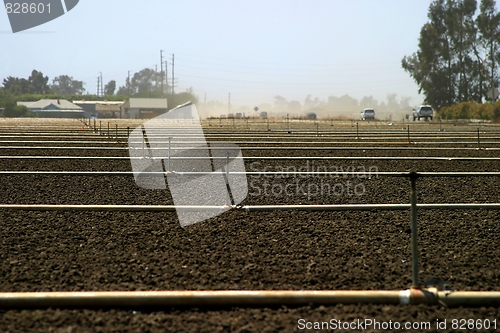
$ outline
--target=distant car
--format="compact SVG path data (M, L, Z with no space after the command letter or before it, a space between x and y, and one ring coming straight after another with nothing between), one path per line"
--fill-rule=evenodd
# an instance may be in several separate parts
M228 118L234 118L234 114L233 113L229 113L227 117Z
M226 114L222 114L221 113L220 118L223 119L227 118Z
M417 120L416 119L420 120L422 118L433 120L433 110L431 106L427 105L422 105L413 110L413 121Z
M360 116L361 120L374 120L375 118L375 113L374 109L370 108L366 108L362 110Z
M268 115L266 111L262 111L260 114L260 117L263 118L268 118Z
M236 112L235 118L239 119L242 118L242 113L238 112L237 114Z
M306 118L308 119L315 120L317 119L317 117L316 113L312 112L310 112L306 114Z

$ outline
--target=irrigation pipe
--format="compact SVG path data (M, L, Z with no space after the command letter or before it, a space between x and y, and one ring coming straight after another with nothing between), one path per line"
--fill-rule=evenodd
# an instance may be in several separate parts
M235 141L234 138L227 138L233 144L312 144L336 144L357 143L354 141L339 141L317 140L319 139L308 141L273 141L255 140ZM13 143L39 143L52 144L56 143L73 144L86 144L90 143L95 144L117 144L116 140L107 141L101 140L1 140L0 143L4 144ZM477 144L477 140L463 141L439 141L447 138L436 138L436 141L419 141L418 144ZM210 142L210 137L199 141L188 141L187 138L182 138L176 137L176 145L185 144L196 144L200 145L205 144L206 139ZM394 138L394 141L377 141L378 139L367 137L361 137L360 140L371 140L376 141L372 143L381 144L388 144L402 142L409 142L402 140L404 138ZM499 143L500 139L500 137L484 137L481 139L497 139L498 141L484 141L481 143ZM168 144L168 141L155 141L155 145L162 144ZM127 137L112 137L116 139L127 139ZM131 143L142 143L142 141L131 141ZM412 137L413 141L420 138ZM419 139L431 139L428 137L422 138ZM218 142L226 142L224 141L215 141ZM383 140L387 140L387 138L383 138Z
M265 290L187 291L89 291L67 292L24 292L0 293L0 308L80 308L87 307L110 308L178 307L249 306L257 307L266 306L293 306L349 304L424 304L431 305L444 304L451 307L458 306L500 306L500 292L494 291L438 291L434 288L424 289L413 288L406 290L349 290L345 291L313 290L298 291L290 290Z
M365 157L354 157L330 156L324 157L296 156L266 156L262 157L254 156L245 156L243 160L310 160L314 161L331 160L414 160L425 161L429 160L452 161L496 161L500 160L500 157L414 157L410 156L406 157L397 156L391 157L386 156L378 157L369 156ZM144 159L141 157L115 156L45 156L9 155L7 156L0 156L0 160L4 159L51 159L60 160L64 159L89 160L119 160ZM173 156L171 160L203 160L208 159L215 160L219 159L222 160L226 158L222 157L177 157ZM164 157L150 157L151 160L168 159L168 155Z
M367 211L390 210L409 210L412 204L356 204L334 205L271 205L219 206L186 206L164 205L56 205L34 204L0 204L0 209L34 211L108 211L131 212L172 212L178 209L184 211L202 211L213 210L218 211L230 209L234 209L248 212L267 211ZM428 210L439 209L500 209L500 203L484 203L480 204L474 203L466 203L450 204L443 203L439 204L417 204L415 208Z
M325 172L308 171L296 172L265 171L249 172L229 172L225 171L205 172L178 172L174 171L168 172L140 172L135 173L131 171L0 171L0 175L50 175L73 176L131 176L138 173L142 176L156 176L160 175L169 176L199 176L220 175L255 176L268 176L266 175L280 176L349 176L361 178L378 178L379 176L392 177L410 177L412 173L404 172L340 172L335 171ZM415 176L419 178L434 177L500 177L500 172L420 172Z
M243 135L239 133L232 135L228 133L215 133L205 132L204 138L209 138L226 139L230 140L239 139L254 139L271 138L278 139L283 138L318 139L317 134L313 135L303 132L299 132L292 134L282 135L281 133L271 132L257 132L251 131L246 133L257 134L262 133L258 136ZM21 133L15 133L0 135L0 138L29 138L33 137L54 138L70 138L102 140L101 136L96 136L89 134L83 135L80 133L69 133L62 135L54 135L51 133L29 132L23 132ZM462 139L477 138L477 132L414 132L413 134L423 135L416 138L441 138L454 139L458 138ZM369 132L363 131L364 136L371 138L389 139L392 138L407 138L406 133L398 132L387 132L383 131L373 132ZM321 138L329 139L342 138L352 138L353 132L319 132ZM187 138L202 137L198 134L181 133L178 137ZM162 135L154 135L154 138L167 138L173 133ZM490 135L494 135L498 133L491 131L484 131L483 134ZM118 137L123 138L129 137L125 133L125 129ZM496 139L496 136L491 137Z
M306 146L294 147L275 146L271 147L245 146L239 148L242 150L323 150L330 150L334 151L341 150L381 150L385 151L396 150L400 151L401 150L478 150L477 147L415 147L415 145L408 146L408 142L401 142L407 146L389 147L319 147L315 146L311 147ZM51 149L56 150L129 150L129 147L83 147L79 146L75 147L69 147L59 146L55 147L33 146L0 146L0 149L12 149L27 150L31 149L34 150L38 149L47 150ZM167 150L168 146L164 148L148 148L148 150ZM223 150L228 148L220 147L212 147L211 150ZM207 148L195 147L197 148L190 148L190 150L206 150ZM500 148L482 148L482 150L500 150ZM173 150L184 150L187 148L170 148ZM476 143L469 143L472 145Z
M247 206L235 207L247 211L326 211L345 211L349 210L356 211L396 210L408 210L411 208L411 204L353 204L351 205L348 204L344 205L275 205ZM474 203L465 203L451 204L442 203L438 204L417 204L415 208L428 210L439 209L500 209L500 203L484 203L480 204Z
M310 132L296 132L292 134L285 134L277 132L263 132L247 131L245 134L241 133L217 133L206 131L201 135L198 133L190 133L183 130L176 131L169 129L165 129L161 132L156 132L152 129L152 134L147 135L159 140L167 138L175 134L175 138L190 139L212 138L217 139L240 140L255 139L259 140L282 139L308 139L312 140L325 139L331 139L335 140L346 139L353 139L353 132L332 132L328 131ZM69 133L58 135L50 133L33 132L29 133L25 132L18 133L12 132L5 132L0 135L0 139L25 139L38 138L51 139L55 138L68 139L74 139L97 140L105 141L106 139L92 132L90 134L80 133ZM418 132L411 132L413 138L426 139L477 139L477 132ZM376 140L393 139L407 139L407 131L402 131L393 132L385 131L371 132L369 131L363 131L361 136ZM479 131L486 138L498 138L499 132L493 131ZM128 131L125 128L118 131L118 138L128 138L130 135L130 127ZM115 136L117 134L115 128Z

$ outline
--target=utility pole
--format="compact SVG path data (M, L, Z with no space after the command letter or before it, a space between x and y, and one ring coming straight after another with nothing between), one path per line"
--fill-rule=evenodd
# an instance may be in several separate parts
M127 88L128 96L130 96L130 71L128 71L128 75Z
M169 93L168 78L168 63L169 62L165 61L165 77L166 89L166 93Z
M231 113L231 95L229 92L228 101L228 114Z
M100 86L100 76L98 76L97 81L97 88L96 95L99 96Z
M130 71L128 71L127 82L127 95L130 96Z
M164 86L163 69L163 50L160 50L160 61L161 71L160 75L161 83L161 93L164 94Z
M101 97L104 96L103 80L102 76L102 72L100 72L100 81L101 93Z
M158 88L158 83L157 78L158 80L157 72L158 74L157 67L157 63L155 66L155 90L159 89Z
M174 76L175 78L174 73L174 56L176 55L172 54L172 85L171 87L172 91L172 95L176 94L175 93L174 88Z

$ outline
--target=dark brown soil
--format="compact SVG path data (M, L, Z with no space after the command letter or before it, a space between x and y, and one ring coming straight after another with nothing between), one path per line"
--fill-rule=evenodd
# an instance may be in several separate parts
M36 212L1 210L0 215L0 291L151 290L219 290L288 289L292 290L407 289L411 283L410 220L408 211L336 212L255 212L231 211L182 230L174 213L72 212ZM267 308L135 309L53 309L0 311L0 332L326 332L334 330L303 330L299 320L314 322L374 319L380 322L431 322L431 329L414 329L409 332L453 332L452 319L496 320L496 331L500 331L500 309L491 307L473 308L448 308L437 306L339 305ZM457 290L500 290L500 212L496 210L430 210L419 212L420 274L422 281L439 277ZM139 189L131 176L74 176L0 175L0 204L173 204L169 192ZM301 177L297 175L288 178L249 177L249 194L243 205L289 204L409 203L409 181L403 178L389 178L375 175L370 179L351 177ZM417 183L419 203L500 203L499 179L494 177L472 178L448 178L421 178ZM378 171L500 171L499 161L451 161L348 160L344 161L314 161L315 165L337 170L355 166L376 167ZM256 151L243 151L246 156L456 156L500 157L500 151L448 150L358 151ZM0 170L32 170L131 171L128 160L0 160ZM126 151L86 150L15 150L1 149L0 155L128 156ZM256 161L246 161L247 171L276 171L278 167L299 168L307 165L305 161ZM312 188L340 184L346 188L348 183L364 190L353 195L324 192L312 195ZM291 195L278 192L290 183L297 184ZM436 320L447 321L447 329L436 329ZM366 332L397 331L368 328ZM491 325L490 329L472 329L468 331L495 331Z

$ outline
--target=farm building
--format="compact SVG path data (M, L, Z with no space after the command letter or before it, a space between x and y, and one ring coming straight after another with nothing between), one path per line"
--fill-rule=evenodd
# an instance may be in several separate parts
M121 114L121 107L124 103L124 101L73 101L73 103L79 106L83 109L85 113L84 117L87 118L93 117L100 118L120 118Z
M84 112L82 108L66 100L58 99L42 99L35 102L17 102L17 105L25 105L28 109L34 113L36 117L43 118L80 118L84 117Z
M157 98L131 98L121 105L121 118L146 119L153 118L168 111L167 106L167 99Z

